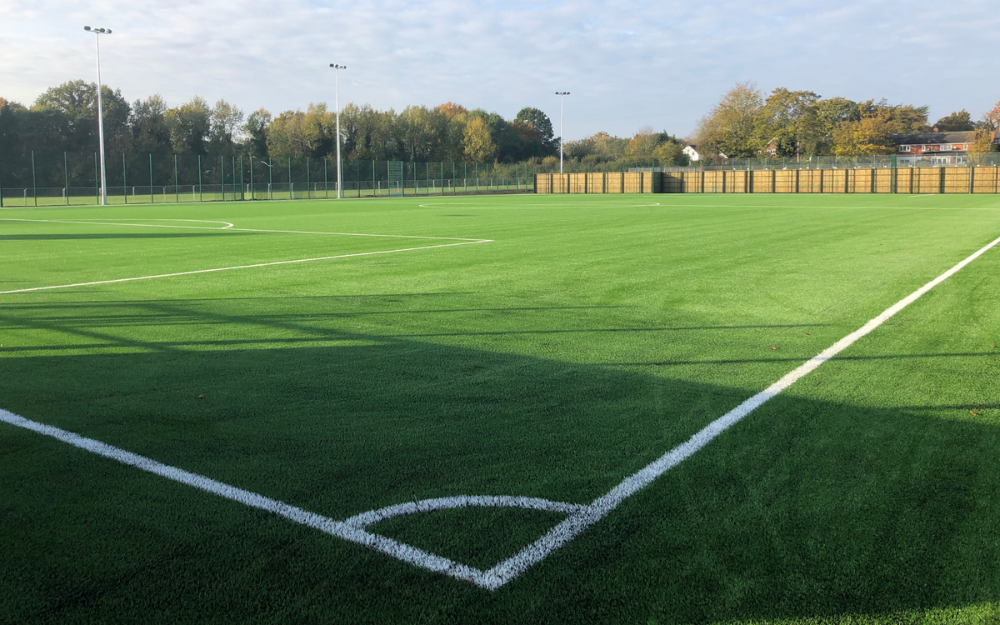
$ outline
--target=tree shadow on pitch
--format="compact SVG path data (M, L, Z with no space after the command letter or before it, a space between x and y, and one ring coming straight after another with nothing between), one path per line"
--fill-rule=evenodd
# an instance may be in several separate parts
M301 621L318 610L327 615L367 614L375 621L416 621L434 613L442 621L685 622L826 618L914 611L1000 601L995 451L1000 445L1000 428L964 418L968 407L942 403L878 409L787 395L776 398L521 577L492 594L261 513L177 487L183 505L169 506L114 476L130 472L38 436L0 427L0 474L29 476L6 481L0 536L27 535L24 541L6 544L14 565L9 577L28 593L8 593L0 602L4 613L27 616L24 594L44 595L47 618L127 612L125 618L198 613L239 620L269 614ZM286 344L272 334L285 327L266 315L259 346L250 348L192 338L165 346L139 334L103 354L0 359L0 406L18 413L334 518L416 499L463 494L511 494L586 504L755 392L597 366L346 331L331 331L321 344ZM78 469L81 456L92 462L95 498L82 497L71 520L42 496L63 470ZM108 332L98 316L74 319L73 333L94 338ZM428 532L420 546L431 550L472 549ZM227 314L192 308L184 313L212 326ZM73 567L47 549L65 550L93 567ZM116 541L95 541L76 528L100 528ZM151 535L171 549L165 556L149 545ZM971 408L987 399L970 397ZM135 317L136 328L152 320Z

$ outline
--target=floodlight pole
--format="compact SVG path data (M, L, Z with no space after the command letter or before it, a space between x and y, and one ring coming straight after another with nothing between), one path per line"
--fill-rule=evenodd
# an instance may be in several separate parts
M107 205L107 193L103 123L103 109L102 105L100 63L99 42L99 38L100 34L111 34L112 30L101 27L99 28L92 28L89 26L84 26L84 30L95 34L97 46L97 93L98 115L99 145L100 158L101 190L100 205Z
M339 69L346 69L346 66L331 63L330 67L335 69L335 101L336 119L337 159L337 199L341 199L342 180L341 163L341 150L340 146L341 140L341 136L339 118Z
M555 94L560 96L560 174L563 174L563 151L564 137L563 124L564 96L570 95L570 92L557 92Z

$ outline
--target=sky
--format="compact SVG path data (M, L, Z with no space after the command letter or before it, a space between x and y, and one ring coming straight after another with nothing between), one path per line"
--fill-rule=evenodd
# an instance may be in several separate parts
M110 27L114 34L101 37L102 80L131 101L159 92L172 107L199 95L213 103L222 97L248 113L262 106L273 113L306 108L310 102L334 102L334 62L348 66L340 75L340 100L384 109L452 102L496 112L511 120L526 105L548 113L559 136L560 104L556 91L566 91L564 121L567 141L602 131L629 137L645 125L684 137L736 82L754 81L765 93L779 87L859 100L887 98L888 102L930 106L930 122L964 107L977 119L1000 100L1000 82L993 58L1000 49L1000 4L995 0L876 0L854 1L771 0L767 2L594 0L505 1L455 0L386 0L343 2L339 0L177 0L157 2L138 0L0 0L0 96L28 105L47 88L74 79L96 80L95 36L83 31L83 25Z

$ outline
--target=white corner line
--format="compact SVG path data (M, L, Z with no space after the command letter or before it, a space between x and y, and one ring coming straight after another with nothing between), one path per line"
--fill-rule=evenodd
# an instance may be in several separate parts
M29 420L0 408L0 421L44 435L117 462L251 507L266 511L347 541L368 547L419 567L481 585L495 583L482 571L421 550L386 537L370 533L357 525L337 521L276 500L195 474L64 430Z
M587 506L523 497L451 497L401 504L357 515L345 521L336 521L269 498L164 464L76 434L29 420L0 408L0 421L47 436L135 468L256 508L270 512L292 521L383 553L418 567L469 582L489 591L497 590L601 520L627 499L694 454L734 424L857 341L986 252L1000 243L997 238L924 286L895 304L860 328L804 363L761 392L753 396L711 423L689 439L623 481ZM567 518L535 542L512 557L485 571L470 567L382 536L365 531L364 527L395 516L465 506L509 506L567 513Z
M584 511L571 514L541 538L514 556L487 571L488 577L498 583L498 588L540 561L610 513L624 501L694 454L723 432L746 417L756 409L869 333L935 287L1000 243L1000 238L997 238L936 278L895 304L854 332L848 335L795 369L761 392L753 396L705 427L690 438L631 476L591 503Z
M492 242L492 240L484 239L445 244L388 250L329 256L313 258L289 260L228 267L206 269L155 275L105 280L71 284L34 287L23 289L4 291L0 291L0 295L6 295L48 290L90 286L174 277L217 272L276 266L301 263L305 263L364 256L396 253L413 251Z

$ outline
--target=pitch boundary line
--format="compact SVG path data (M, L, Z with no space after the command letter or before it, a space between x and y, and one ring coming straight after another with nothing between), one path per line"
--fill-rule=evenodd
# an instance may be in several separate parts
M138 281L237 270L314 262L337 259L423 250L473 244L493 242L492 240L483 239L444 244L407 248L346 254L312 258L270 262L227 267L206 269L155 275L113 279L71 284L45 286L5 291L0 291L0 295L5 295L59 289Z
M787 374L763 391L751 397L639 471L627 477L605 494L585 506L521 497L451 497L397 505L354 516L345 521L336 521L287 504L149 459L57 428L31 421L0 408L0 421L60 440L84 450L255 508L261 509L354 543L363 545L432 572L442 573L492 591L500 588L601 520L627 499L691 456L762 405L877 328L928 292L1000 243L998 237L948 270L887 309L858 329ZM568 517L539 539L512 557L484 572L391 539L365 531L364 527L385 518L438 509L484 505L521 507L566 512Z
M212 228L205 226L187 226L156 224L143 224L106 221L100 221L96 219L84 218L73 220L65 220L53 219L49 220L8 218L0 218L0 221L10 221L44 223L59 223L89 225L104 225L138 227L150 227L218 230L270 233L367 237L380 238L394 238L432 240L447 240L477 242L486 241L481 239L411 235L390 235L382 234L281 230L241 228L235 227L233 223L222 221L178 219L149 219L149 221L179 221L228 224L224 228Z

